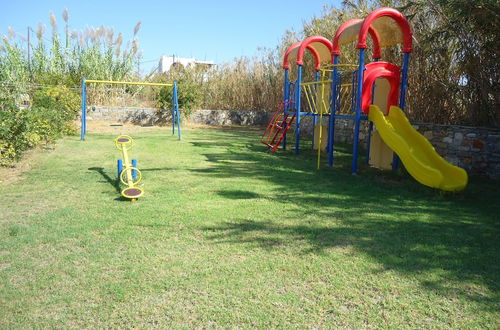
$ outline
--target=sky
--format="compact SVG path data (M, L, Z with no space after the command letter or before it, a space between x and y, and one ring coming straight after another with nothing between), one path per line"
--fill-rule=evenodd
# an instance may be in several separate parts
M303 22L321 14L324 5L332 5L339 6L340 0L290 0L286 1L260 0L241 1L237 0L206 1L198 0L165 0L161 1L137 0L107 1L83 0L79 1L59 0L44 0L30 1L0 0L0 34L7 35L9 26L25 37L28 25L36 31L39 22L45 24L50 32L49 12L53 11L56 17L59 31L63 32L64 24L62 13L64 8L68 8L70 29L83 30L86 25L98 27L102 24L124 34L124 41L133 38L133 28L139 20L143 23L138 36L142 57L141 70L148 71L157 66L160 55L174 55L180 57L194 57L199 60L213 61L220 64L231 60L236 57L257 55L259 47L275 47L286 29L300 31Z

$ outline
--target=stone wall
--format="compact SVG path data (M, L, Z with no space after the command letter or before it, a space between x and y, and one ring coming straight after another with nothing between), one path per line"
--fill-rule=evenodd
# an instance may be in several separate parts
M353 144L354 121L346 119L336 119L335 124L335 141L348 144ZM312 117L306 116L301 118L301 136L305 135L311 137L313 132L313 122ZM368 127L367 121L362 121L360 129L360 144L364 147L366 147ZM329 118L326 116L323 120L323 126L328 127L329 123ZM290 130L295 130L295 126L293 123Z
M133 107L119 108L89 106L87 109L87 120L92 120L108 122L128 122L140 125L149 125L156 124L162 121L171 121L171 110L164 111L154 108L137 108Z
M171 110L163 110L152 108L135 108L133 107L119 108L89 106L87 116L88 120L92 120L108 122L129 122L135 124L155 124L163 122L170 122L172 118ZM267 125L273 113L262 111L237 111L215 110L197 110L190 115L188 122L193 124L212 125Z
M482 128L452 125L441 125L425 123L413 123L414 127L429 140L436 149L438 153L451 163L466 169L471 174L485 175L494 179L500 179L500 129ZM155 109L125 108L117 108L89 107L88 116L89 120L117 122L130 122L145 125L171 121L171 111L159 111ZM216 125L266 125L274 113L259 111L199 110L192 113L188 121L193 124ZM354 121L345 119L336 119L335 141L349 144L353 142ZM301 117L301 131L303 136L312 136L312 117ZM368 123L363 120L360 132L361 145L366 147L367 129ZM324 118L324 125L328 125L328 118Z
M196 124L213 125L243 125L245 126L250 125L267 125L273 114L265 111L242 111L212 110L197 110L190 115L189 122Z
M452 125L441 125L425 123L415 123L413 126L430 141L435 148L437 152L451 163L459 166L467 170L471 174L476 174L485 175L493 179L500 179L500 129L482 128Z
M469 174L478 175L485 175L493 179L500 179L500 129L496 128L487 128L453 125L441 125L428 123L416 122L413 124L414 128L427 138L431 143L439 154L449 162L462 168L466 169ZM337 119L335 127L335 141L349 144L353 144L354 120ZM312 121L310 117L301 118L301 134L312 136ZM366 148L368 127L368 122L363 120L360 130L360 144ZM327 118L324 118L324 125L328 125Z

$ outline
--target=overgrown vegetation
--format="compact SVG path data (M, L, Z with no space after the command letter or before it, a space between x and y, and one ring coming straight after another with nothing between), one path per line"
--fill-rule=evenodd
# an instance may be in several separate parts
M245 57L237 58L232 62L222 64L216 69L208 69L191 66L181 69L172 70L165 74L155 76L154 81L177 81L179 85L179 103L185 114L189 114L193 108L198 108L224 110L253 110L268 111L276 106L281 100L281 94L282 78L279 52L278 48L274 50L266 49L261 50L261 56L250 58ZM171 91L165 90L159 94L160 105L171 105Z
M228 109L275 109L281 99L281 82L282 78L281 61L284 51L291 43L312 35L321 35L332 40L335 32L341 24L351 18L364 17L374 9L384 6L397 8L408 18L412 27L414 39L414 52L412 53L409 77L408 108L413 120L442 123L494 126L500 126L500 108L499 104L500 92L500 61L498 57L500 53L500 3L495 0L470 1L466 0L439 0L435 1L421 0L360 0L356 1L343 1L341 8L325 7L321 15L305 22L302 31L297 34L289 32L285 33L282 43L272 50L267 50L262 57L250 60L244 59L231 66L225 66L214 74L215 79L211 80L210 89L203 94L209 96L201 103L206 107ZM400 64L402 56L395 46L384 50L383 59ZM343 46L342 63L356 63L357 50L353 47Z
M4 165L8 164L13 160L18 159L22 151L35 146L43 142L47 143L52 142L61 135L74 133L73 120L77 111L80 99L78 94L64 86L58 86L50 88L37 90L31 95L32 103L30 107L21 108L16 104L11 101L5 100L0 113L0 165Z
M163 83L170 83L176 80L178 89L178 97L179 107L183 110L183 114L188 117L193 109L200 106L201 103L202 91L201 85L203 84L203 72L194 68L189 74L183 69L182 71L173 69L167 74L157 75L153 81ZM173 89L170 87L161 87L153 96L156 100L158 108L168 109L172 108Z
M417 42L416 43L410 85L410 94L414 115L423 120L431 122L467 124L493 126L500 126L500 2L493 0L478 0L474 1L460 0L441 0L421 1L402 1L398 3L404 13L409 16Z
M134 39L124 46L122 33L115 34L114 29L101 26L97 28L87 27L83 30L69 31L69 12L64 9L62 16L65 24L63 38L58 34L56 17L52 12L50 16L51 33L47 36L45 25L40 23L36 32L36 41L28 44L26 37L9 28L9 36L3 36L0 47L0 164L7 164L18 158L21 152L42 142L50 142L60 135L74 132L70 122L76 118L77 111L80 107L79 88L82 76L90 76L95 79L118 80L130 79L134 74L133 66L140 58L137 35L140 28L140 22L134 27ZM99 97L90 90L89 100Z

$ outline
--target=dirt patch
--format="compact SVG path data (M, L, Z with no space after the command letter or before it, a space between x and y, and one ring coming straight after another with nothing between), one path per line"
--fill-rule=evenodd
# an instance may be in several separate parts
M172 126L168 124L164 126L144 126L128 123L93 121L89 121L87 124L87 133L100 133L118 135L124 134L125 136L148 131L164 130L171 132ZM227 125L222 126L218 125L208 125L185 122L181 124L181 130L190 130L202 128L207 129L226 129L231 130L240 127L250 130L254 129L259 131L263 129L262 127L258 126L255 127L251 126Z
M8 166L0 166L0 187L17 181L23 178L23 174L31 169L33 164L41 153L45 152L49 149L53 149L53 147L49 146L40 146L30 150L23 152L22 159L15 163Z
M138 133L148 131L171 129L171 127L163 126L164 127L156 126L143 126L131 124L129 123L109 122L89 121L87 124L87 133L98 133L113 134L117 135L124 134L129 135L132 133Z

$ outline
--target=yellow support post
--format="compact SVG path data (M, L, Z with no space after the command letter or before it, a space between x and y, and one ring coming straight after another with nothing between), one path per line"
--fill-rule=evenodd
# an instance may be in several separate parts
M318 147L317 164L317 168L319 171L320 167L321 152L322 136L322 131L323 111L324 113L323 108L326 107L324 100L325 95L324 90L324 84L321 89L321 101L323 105L324 106L320 106L319 111L319 131L318 142L319 140Z

